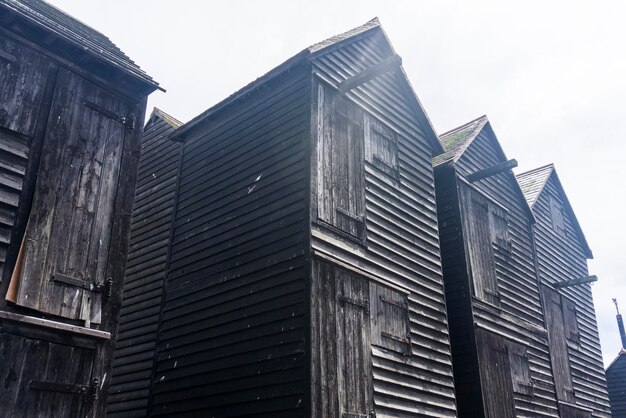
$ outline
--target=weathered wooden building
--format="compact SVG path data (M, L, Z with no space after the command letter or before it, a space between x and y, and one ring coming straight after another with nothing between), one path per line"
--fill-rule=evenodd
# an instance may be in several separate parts
M129 308L121 326L128 336L116 357L116 390L112 416L315 417L456 416L451 359L444 299L431 158L441 152L440 144L401 67L401 63L376 19L365 25L306 49L173 132L172 139L181 143L170 245L163 292L151 290L162 302L155 349L151 335L134 347L130 330L154 326L154 300L146 302L146 313L133 296L127 298ZM139 364L153 349L155 360L151 386L144 381L148 363ZM138 399L136 411L123 410L123 400ZM137 258L131 269L141 270L140 242L136 244Z
M536 219L533 229L537 264L549 341L552 366L555 375L556 393L565 417L610 417L610 408L597 325L590 284L597 278L589 275L587 263L592 254L553 165L551 164L520 174L517 178Z
M622 418L626 417L626 333L622 316L619 311L617 304L617 299L613 299L617 310L617 321L620 334L621 344L621 349L617 356L610 365L606 368L606 376L609 399L613 418Z
M45 2L37 0L0 0L0 264L2 271L0 280L0 417L74 417L103 414L110 377L112 343L116 331L128 241L128 233L141 135L136 126L143 120L147 95L158 85L106 37Z
M439 137L446 151L434 159L439 224L447 305L453 357L455 384L459 416L493 418L559 416L540 290L536 271L532 236L533 214L511 169L517 163L513 160L507 160L487 118L483 116Z
M153 368L157 330L160 315L164 280L166 273L167 257L177 181L177 173L183 144L168 139L170 134L182 123L158 109L154 109L145 126L138 169L136 193L132 217L131 234L119 329L113 362L113 372L107 411L108 416L143 417L147 415L148 398Z

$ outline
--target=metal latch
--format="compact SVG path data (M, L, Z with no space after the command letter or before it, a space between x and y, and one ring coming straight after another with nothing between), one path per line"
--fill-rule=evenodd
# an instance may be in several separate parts
M51 281L62 283L64 284L81 288L95 292L99 292L103 294L104 297L109 298L112 292L113 280L111 277L106 278L103 282L94 282L96 283L89 282L60 273L56 273L51 276Z

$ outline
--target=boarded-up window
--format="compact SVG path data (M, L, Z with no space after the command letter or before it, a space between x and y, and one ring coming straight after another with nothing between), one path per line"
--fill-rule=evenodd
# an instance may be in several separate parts
M525 395L533 395L533 386L531 378L530 364L526 347L516 343L508 341L507 345L509 350L509 358L513 388L514 393Z
M365 156L366 160L378 169L395 180L399 180L398 151L398 144L397 135L390 129L373 118L366 118L365 135Z
M493 204L489 206L490 212L490 220L492 236L492 242L498 249L510 252L512 248L508 230L509 229L508 216L507 212L503 209Z
M576 306L574 302L568 299L561 295L563 315L566 338L570 341L577 344L580 342L580 337L576 312Z
M357 107L341 97L320 85L319 95L318 121L320 126L318 148L318 219L354 237L362 239L365 232L364 223L365 201L364 191L363 150L364 134L363 125L364 115Z
M372 323L372 344L406 355L411 355L411 344L408 301L408 296L404 293L379 285L372 283L370 287L371 325Z
M563 208L561 202L554 197L550 195L550 210L551 216L552 226L555 232L562 236L566 235L565 225L564 221Z
M555 290L543 285L542 291L549 342L551 362L554 378L557 396L560 401L574 403L575 401L568 351L566 340L566 327L564 318L563 299Z
M467 188L465 202L470 202L466 206L468 209L467 222L467 231L466 244L468 247L470 266L474 289L474 293L477 298L492 304L500 305L500 295L498 289L492 243L495 236L491 228L490 213L490 208L488 203L485 198L478 193Z

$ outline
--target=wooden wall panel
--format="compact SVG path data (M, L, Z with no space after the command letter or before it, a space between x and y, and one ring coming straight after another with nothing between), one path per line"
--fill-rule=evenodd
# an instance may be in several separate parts
M276 78L255 92L212 117L211 121L184 144L173 236L157 355L157 362L150 412L151 416L206 416L223 417L254 415L260 417L304 416L306 385L305 346L305 288L307 268L305 259L308 224L306 210L308 162L305 157L309 132L309 85L306 71L295 70L287 75Z
M146 417L153 366L159 316L162 298L162 289L166 272L166 265L175 195L182 144L169 140L168 135L180 124L170 119L165 119L155 112L144 131L131 228L131 238L118 335L113 362L113 372L107 414L112 417Z
M593 410L597 416L609 416L610 411L599 338L590 284L584 284L559 289L558 294L574 305L579 337L578 344L570 338L567 342L567 352L571 368L576 404ZM560 233L553 227L551 202L557 202L561 207L565 207L562 194L556 184L554 175L551 175L542 192L533 206L533 211L537 220L534 230L540 278L544 282L552 285L562 281L588 276L587 257L574 226L574 220L568 211L562 211L564 232Z
M432 149L424 130L430 129L421 123L414 103L409 99L410 91L400 73L385 73L346 93L345 98L364 114L364 130L365 152L363 164L365 176L365 236L356 240L345 237L318 221L318 197L323 193L319 188L318 140L314 141L312 194L313 250L320 257L356 271L365 272L371 280L398 287L408 294L411 346L411 355L407 357L389 350L373 348L374 397L377 416L456 416L449 337L446 317L435 206L434 181L431 164ZM314 59L314 137L319 138L323 129L324 100L338 93L333 86L392 54L381 32L375 32ZM379 134L393 136L384 149L380 145ZM387 153L395 147L397 154L395 161Z
M455 363L455 377L458 376L457 389L460 411L468 416L481 416L482 412L474 404L484 398L472 385L477 383L473 362L470 357L477 359L480 374L488 373L488 365L481 361L473 346L468 347L466 332L488 331L519 345L526 349L533 387L531 395L514 392L516 416L554 417L559 415L556 398L537 276L535 270L530 229L531 221L526 204L513 176L509 173L503 172L470 184L459 179L452 181L453 173L446 173L447 180L441 179L444 188L440 207L445 208L457 199L462 225L461 230L453 222L449 227L446 223L441 229L442 239L446 238L446 248L456 249L454 257L447 258L444 265L449 273L445 275L451 328L459 338L453 338L453 351L461 363ZM485 298L476 292L475 281L480 281L481 277L473 277L480 271L473 268L468 248L475 238L470 227L472 220L470 197L475 194L480 194L492 212L494 223L490 227L493 233L504 218L508 223L506 235L494 234L488 238L492 246L490 259L496 274L497 298ZM454 166L459 178L503 162L503 158L489 129L483 129ZM497 388L490 386L488 381L483 380L482 392L497 393ZM458 197L446 197L456 192ZM479 347L480 342L476 340L472 343ZM436 173L444 173L440 167Z

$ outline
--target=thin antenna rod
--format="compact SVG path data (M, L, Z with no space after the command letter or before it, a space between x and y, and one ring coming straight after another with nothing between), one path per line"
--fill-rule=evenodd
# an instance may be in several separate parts
M624 326L623 320L621 314L619 313L619 309L618 305L617 300L616 298L612 298L613 302L615 305L617 313L616 318L617 318L618 328L619 330L623 349L626 349L626 332Z

